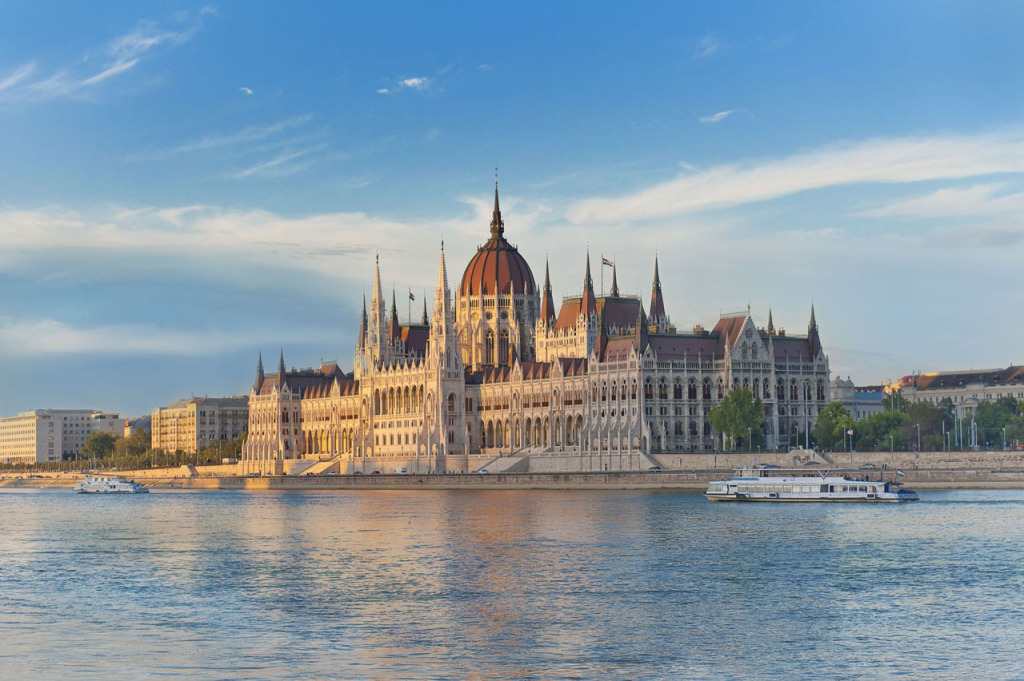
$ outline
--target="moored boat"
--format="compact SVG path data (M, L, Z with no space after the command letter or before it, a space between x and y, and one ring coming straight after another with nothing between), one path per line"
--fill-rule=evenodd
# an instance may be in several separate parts
M75 485L73 489L76 493L97 494L127 494L148 493L149 489L142 485L118 476L86 476L83 480Z
M736 469L732 479L709 482L705 496L711 501L798 502L903 502L920 500L918 494L913 490L903 488L899 482L880 480L858 480L827 470L785 469L758 467Z

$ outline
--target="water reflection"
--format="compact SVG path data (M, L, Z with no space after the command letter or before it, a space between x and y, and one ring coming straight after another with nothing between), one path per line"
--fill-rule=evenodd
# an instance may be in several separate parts
M388 679L475 678L874 678L924 673L935 678L1012 678L1020 672L1018 654L1024 639L1014 597L1024 586L1023 493L1013 491L929 493L920 504L900 506L709 505L700 496L661 492L462 491L458 492L155 493L145 498L85 497L50 490L29 494L0 494L0 664L4 679L49 677L124 679L173 674L191 678Z

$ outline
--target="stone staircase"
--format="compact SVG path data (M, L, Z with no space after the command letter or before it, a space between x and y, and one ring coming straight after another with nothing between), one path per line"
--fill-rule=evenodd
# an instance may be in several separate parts
M339 455L325 461L316 461L310 466L306 468L300 473L293 473L291 474L313 475L311 476L322 475L329 473L341 473L341 461L342 457Z
M501 457L497 457L480 467L476 470L487 470L490 474L501 473L524 473L529 472L529 455L521 455L523 456Z

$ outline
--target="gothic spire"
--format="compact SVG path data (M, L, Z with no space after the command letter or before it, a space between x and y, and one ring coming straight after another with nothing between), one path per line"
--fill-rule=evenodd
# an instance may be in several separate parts
M818 326L816 322L814 308L812 303L811 310L811 314L808 329L808 340L809 350L812 357L815 357L821 349L821 344Z
M504 226L501 215L499 204L497 173L495 174L495 185L494 206L492 219L490 227L492 239L503 238Z
M282 378L286 375L286 367L283 352L283 348L281 348L280 353L279 365L278 369L279 377Z
M655 266L654 279L652 287L651 308L650 319L651 323L660 325L666 320L665 307L662 292L662 288L660 280L659 267L658 259L656 255L655 262Z
M597 310L590 265L589 249L587 255L583 297L581 303L581 312L589 315L597 312Z
M619 297L619 292L617 282L616 271L616 267L613 263L613 274L610 293L610 297Z
M368 323L366 303L366 297L364 292L363 299L363 305L360 324L358 342L359 349L365 347L367 329Z
M392 303L391 316L389 330L389 334L392 339L401 338L401 333L398 316L395 291L393 287L392 298Z
M540 317L546 323L553 323L555 319L555 312L552 292L550 284L549 269L548 263L546 258L545 269L545 276L542 305Z
M772 312L769 308L769 317L768 321L767 330L768 335L775 335L775 330L773 322Z
M427 314L426 298L424 294L423 306L423 310L422 315L421 324L425 326L429 325L428 312Z
M262 356L261 351L259 354L257 370L257 378L255 388L258 393L265 379L265 375L262 360Z

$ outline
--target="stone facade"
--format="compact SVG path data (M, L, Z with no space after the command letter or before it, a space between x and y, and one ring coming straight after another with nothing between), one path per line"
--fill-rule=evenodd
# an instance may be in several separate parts
M304 458L323 461L322 471L337 463L338 472L410 472L433 473L523 469L544 457L574 460L571 470L638 470L654 466L656 454L713 451L722 443L707 423L708 411L732 388L749 387L765 405L764 440L770 448L786 444L797 434L810 430L828 399L829 365L822 348L813 309L806 337L775 330L770 313L767 328L757 328L748 312L722 316L712 331L697 327L690 333L678 333L666 313L656 258L649 317L640 298L619 294L614 266L610 294L595 296L588 254L581 296L565 298L556 312L551 291L549 266L540 291L525 260L506 239L496 191L490 238L467 265L453 301L442 245L432 317L425 310L420 324L399 324L394 293L388 313L377 261L369 310L364 302L353 372L346 374L334 363L300 371L286 369L283 354L276 374L265 375L261 358L249 400L249 435L243 455L243 470L250 473L282 473L285 461Z
M122 429L122 422L119 415L92 410L67 410L47 409L24 412L16 416L0 419L0 463L41 463L75 459L79 456L83 445L90 435L97 432L106 432L119 437Z
M1024 400L1024 366L1012 365L1004 369L991 369L925 373L902 377L897 383L902 398L917 401L926 401L937 404L948 398L952 401L957 418L970 419L980 402L993 402L1003 397L1007 397L1017 400Z
M246 432L249 424L249 411L246 396L225 398L197 398L179 401L165 407L154 409L151 415L150 428L152 448L169 452L194 453L212 444L236 439Z

